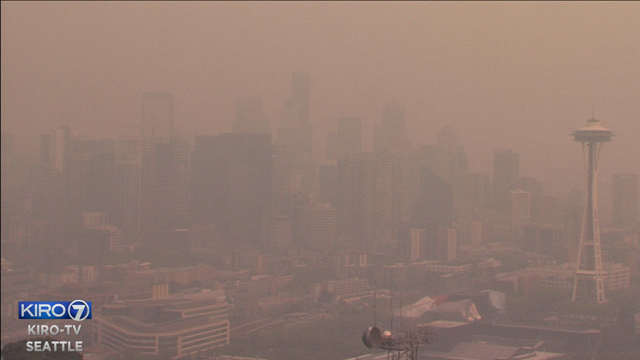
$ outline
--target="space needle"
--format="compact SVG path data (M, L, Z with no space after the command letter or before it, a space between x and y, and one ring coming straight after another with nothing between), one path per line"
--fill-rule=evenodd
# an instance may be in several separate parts
M582 143L583 155L585 163L586 177L586 200L579 245L575 279L572 300L576 301L601 304L605 302L604 285L598 213L597 201L598 197L597 180L597 168L603 144L610 141L613 134L610 130L603 127L597 119L593 118L587 121L587 125L578 129L572 134L575 140Z

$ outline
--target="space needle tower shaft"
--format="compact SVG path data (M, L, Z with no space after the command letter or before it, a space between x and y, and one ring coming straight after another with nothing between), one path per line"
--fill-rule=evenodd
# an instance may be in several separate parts
M597 202L598 196L597 175L598 165L603 143L611 140L612 132L601 126L598 120L593 118L587 122L587 126L580 128L572 134L575 140L582 143L586 174L586 201L581 231L573 294L573 301L596 303L600 304L605 302L604 283L604 274L602 264L598 210Z

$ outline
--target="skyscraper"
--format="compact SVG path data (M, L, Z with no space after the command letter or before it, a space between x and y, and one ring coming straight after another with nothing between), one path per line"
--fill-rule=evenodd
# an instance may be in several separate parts
M373 143L373 147L375 151L386 149L388 149L401 152L410 148L410 144L407 138L405 122L405 109L400 105L396 99L394 99L382 109L382 121L374 126Z
M530 221L533 223L539 223L542 217L541 210L541 201L544 195L544 188L542 184L537 180L533 178L529 177L521 177L519 180L519 186L521 189L530 193L531 197Z
M501 214L508 214L510 207L510 201L509 192L517 189L519 176L519 155L511 150L496 149L494 153L493 182L493 189L494 209Z
M434 164L433 169L436 175L445 181L450 185L453 192L454 202L460 199L465 178L467 171L467 162L466 153L461 145L458 144L456 132L446 125L438 131L434 155Z
M411 262L415 262L424 258L425 247L426 243L426 229L419 229L411 228L410 231L409 258Z
M364 239L374 245L374 249L378 251L386 249L397 249L400 201L400 186L401 182L399 160L397 154L388 150L368 153L364 160L363 169L363 215L364 227L363 231Z
M139 138L129 138L118 141L116 146L115 167L116 195L117 209L112 218L112 224L123 230L123 234L125 241L132 243L140 243L140 174L142 143Z
M304 246L308 249L319 250L330 250L334 247L337 236L337 214L336 209L325 203L316 203L301 209L301 238L304 242Z
M613 174L613 222L615 227L622 229L631 229L638 226L638 173L634 174Z
M510 191L511 209L510 214L512 228L521 229L523 225L528 225L531 219L530 215L531 201L531 195L529 192L519 189L514 191Z
M187 209L189 178L189 166L190 150L188 141L174 137L165 141L160 141L156 143L154 165L155 163L154 194L154 225L155 229L173 230L177 228L183 228L187 226Z
M214 136L201 136L197 138L193 157L192 190L192 218L202 224L218 226L227 240L234 244L248 246L258 246L267 237L266 230L271 211L272 144L271 146L271 134L225 133Z
M399 218L399 194L400 176L398 159L396 155L388 151L370 153L350 154L338 162L338 193L336 201L340 224L340 233L369 249L395 248L397 244L397 237Z
M437 244L438 258L439 261L445 263L453 261L457 258L457 228L453 227L444 227L439 229L438 230L438 240Z
M309 117L309 92L310 85L309 76L305 73L294 73L292 77L291 96L285 101L282 116L277 133L277 144L280 148L278 156L283 156L288 161L287 178L291 178L291 174L299 172L302 188L309 192L313 190L315 183L315 164L313 158L313 145L312 126Z
M422 169L421 180L420 195L413 205L411 224L412 228L425 228L427 232L426 235L427 242L425 255L428 260L436 260L438 255L435 250L437 247L438 229L451 227L453 220L453 192L450 185L439 177L430 168L426 167Z

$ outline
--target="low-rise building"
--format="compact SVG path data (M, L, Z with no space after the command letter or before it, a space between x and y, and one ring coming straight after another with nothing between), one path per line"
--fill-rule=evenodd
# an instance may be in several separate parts
M101 314L94 317L92 335L94 344L106 349L122 353L130 352L153 356L170 356L174 359L180 359L190 355L228 344L229 338L228 304L224 300L224 294L217 291L173 296L169 298L135 300L103 306Z

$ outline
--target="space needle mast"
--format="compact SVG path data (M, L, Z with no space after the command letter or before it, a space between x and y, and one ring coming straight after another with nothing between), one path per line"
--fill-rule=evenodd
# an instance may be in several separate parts
M597 171L599 159L604 142L609 142L613 134L610 130L603 127L597 119L593 118L587 121L587 125L577 130L572 134L575 140L582 143L586 174L586 199L585 208L581 231L573 294L573 301L603 304L605 300L603 273L597 201L598 197L597 182Z

